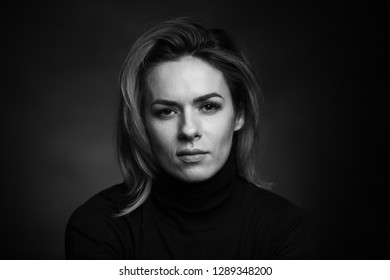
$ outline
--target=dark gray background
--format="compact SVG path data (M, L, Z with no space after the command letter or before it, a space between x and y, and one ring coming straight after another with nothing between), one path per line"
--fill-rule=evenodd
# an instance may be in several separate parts
M178 16L194 16L208 22L210 26L224 28L246 48L258 70L266 101L263 111L260 169L265 179L274 182L274 190L313 214L318 220L321 242L321 259L365 259L388 258L384 252L388 247L382 227L386 220L380 203L373 195L386 181L377 168L383 156L376 140L384 133L374 114L374 107L380 104L380 62L384 53L383 41L383 19L378 13L381 8L354 3L320 1L149 1L101 1L62 1L18 3L3 9L2 26L3 84L1 108L2 112L2 132L1 245L1 259L64 259L64 232L67 220L74 209L95 193L122 180L116 160L114 144L114 128L118 97L118 74L123 60L132 43L152 23Z

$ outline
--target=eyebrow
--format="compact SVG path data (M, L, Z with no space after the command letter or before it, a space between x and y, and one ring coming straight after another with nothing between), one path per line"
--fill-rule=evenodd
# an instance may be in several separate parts
M214 97L218 97L222 99L224 99L220 94L216 93L209 93L195 98L193 99L193 103L199 103L207 100ZM157 99L152 102L152 105L161 104L159 105L175 106L179 105L177 102L169 100L163 99Z

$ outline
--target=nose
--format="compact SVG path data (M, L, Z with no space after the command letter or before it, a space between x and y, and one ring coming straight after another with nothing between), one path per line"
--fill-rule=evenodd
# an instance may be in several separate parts
M184 112L182 116L179 129L179 133L178 134L179 140L186 141L195 141L201 138L202 135L199 121L195 114L191 112Z

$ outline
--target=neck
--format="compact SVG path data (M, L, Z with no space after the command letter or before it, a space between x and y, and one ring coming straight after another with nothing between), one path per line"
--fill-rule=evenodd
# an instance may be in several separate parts
M166 173L160 175L154 182L152 192L152 196L159 206L184 213L203 213L215 209L225 201L231 192L232 184L235 174L235 161L233 153L231 153L223 167L212 177L204 181L195 183L190 183L181 181L173 177Z

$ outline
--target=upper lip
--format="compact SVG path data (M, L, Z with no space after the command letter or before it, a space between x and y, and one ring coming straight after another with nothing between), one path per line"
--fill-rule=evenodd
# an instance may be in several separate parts
M177 156L193 155L200 154L205 154L208 152L198 149L185 149L177 152Z

